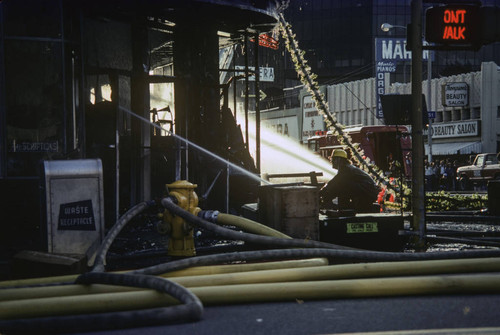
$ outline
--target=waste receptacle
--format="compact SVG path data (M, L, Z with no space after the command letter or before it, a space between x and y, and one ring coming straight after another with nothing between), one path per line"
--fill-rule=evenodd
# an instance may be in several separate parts
M90 253L101 244L104 236L104 210L103 187L103 173L101 159L83 159L79 160L65 160L43 161L43 201L42 206L45 210L44 216L46 220L45 230L47 251L51 253L68 254L83 254Z

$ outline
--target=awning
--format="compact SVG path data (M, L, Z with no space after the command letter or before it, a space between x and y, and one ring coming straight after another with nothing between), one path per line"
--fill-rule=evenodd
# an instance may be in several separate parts
M482 148L480 140L475 142L460 142L444 143L440 143L432 144L432 155L446 155L463 154L480 153ZM429 153L429 148L428 144L424 144L425 146L425 154L428 155Z

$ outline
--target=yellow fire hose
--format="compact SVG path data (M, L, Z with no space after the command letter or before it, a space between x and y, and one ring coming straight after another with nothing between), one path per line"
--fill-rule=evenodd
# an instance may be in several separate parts
M189 276L189 269L178 271L175 276L171 273L163 275L176 283L189 288L200 307L199 298L204 305L278 301L293 301L297 299L322 299L385 296L401 295L500 292L500 258L483 258L469 259L425 260L406 262L389 262L294 268L296 267L272 270L268 267L236 270L231 266L225 269L209 266L205 269L209 275L201 275L199 271L193 276ZM49 317L148 309L179 304L182 298L178 301L170 295L155 290L109 285L94 284L90 285L64 285L33 288L8 288L0 290L0 320L19 320L37 317ZM233 225L250 232L279 238L278 240L289 237L274 230L260 227L253 221L223 214L218 223ZM143 276L142 279L164 284L156 278ZM91 280L86 282L107 282L121 284L113 280ZM98 270L96 279L102 278ZM129 280L136 280L133 276L128 275ZM320 260L324 265L327 260ZM90 273L83 276L92 277ZM0 287L8 287L0 283Z
M299 269L285 269L171 278L172 281L189 288L204 304L221 303L232 303L285 300L372 296L427 294L436 293L500 292L500 274L462 274L470 272L493 272L500 271L500 258L479 259L440 260L407 262L393 262L369 263L312 267ZM172 304L175 300L157 292L105 285L64 285L35 288L6 289L0 291L0 319L19 318L54 315L69 315L75 313L101 312L105 311L150 308ZM397 278L382 278L358 279L369 277L387 277L398 276ZM448 275L453 273L461 273L458 275ZM262 294L259 289L265 290Z
M446 275L385 278L333 280L289 282L196 287L189 289L206 305L282 301L347 298L434 294L471 293L500 293L500 274L488 274ZM152 290L129 292L93 294L91 295L56 297L7 301L0 303L0 319L15 319L93 313L100 313L108 311L120 311L160 307L178 303L175 299Z
M219 274L237 272L244 272L271 269L278 269L315 266L328 265L328 261L324 258L311 258L313 259L291 260L270 262L252 263L233 264L225 265L197 266L185 269L170 272L164 275L169 277L192 276L210 274ZM60 276L33 278L5 281L0 282L0 302L2 299L2 288L17 287L22 287L47 284L52 284L74 282L79 275L67 275L63 276Z
M54 284L67 282L71 282L75 281L78 275L61 275L63 276L42 277L23 279L9 280L0 282L0 289L12 287L17 287L30 286L44 284ZM0 296L2 295L1 290L0 292Z
M26 287L31 285L46 284L69 282L74 282L79 275L70 275L66 276L62 276L38 278L0 282L0 288L6 288L0 291L0 301L30 298L71 295L126 291L137 289L118 286L92 285L91 287L84 288L80 285L67 285L55 286L33 287ZM171 278L222 274L224 275L236 272L248 272L255 271L319 266L329 265L325 258L314 258L316 259L294 260L271 262L237 264L208 266L199 266L170 272L162 275L164 277ZM12 289L7 288L12 287Z
M242 272L225 273L177 277L173 277L169 273L162 276L185 287L218 286L227 285L303 281L366 278L400 276L447 274L455 273L492 272L500 271L500 258L486 258L484 259L447 260L438 260L411 262L388 262L352 264L328 266L317 266L305 268L291 268ZM120 286L102 285L93 285L89 286L79 285L63 285L59 286L52 286L28 288L5 289L0 291L0 301L27 299L62 296L120 292L133 291L138 289Z
M265 236L269 236L281 238L286 238L290 239L291 237L281 232L269 227L252 220L242 217L234 215L223 213L218 213L216 223L226 225L232 225L241 229L247 232Z

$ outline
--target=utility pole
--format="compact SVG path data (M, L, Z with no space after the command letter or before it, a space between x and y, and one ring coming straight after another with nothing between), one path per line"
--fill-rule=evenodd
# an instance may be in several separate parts
M261 171L261 136L260 103L260 92L259 83L260 79L259 56L259 33L257 30L254 34L254 49L255 81L255 96L256 128L256 168L259 175Z
M411 33L412 55L412 77L411 81L412 97L412 160L412 227L415 232L418 232L418 240L414 241L416 250L425 250L425 237L426 229L425 225L424 178L423 159L424 155L423 134L422 101L422 35L422 0L412 0L411 5L411 25L412 29Z
M432 50L428 50L427 59L427 79L428 83L427 90L427 109L428 111L432 111L432 89L431 85L432 77ZM428 159L429 163L432 162L432 126L433 120L430 116L428 119L429 121L429 125L427 134L429 151Z

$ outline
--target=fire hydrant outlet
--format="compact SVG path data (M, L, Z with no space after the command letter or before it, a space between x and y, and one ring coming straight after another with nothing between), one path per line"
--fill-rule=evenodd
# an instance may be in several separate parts
M164 222L170 225L171 229L168 244L168 254L172 256L192 256L196 255L194 243L193 232L191 225L182 218L178 216L176 216L165 210L163 217ZM201 210L198 206L198 196L193 190L198 186L185 180L180 180L173 183L166 185L169 190L169 196L175 198L178 206L196 216Z

